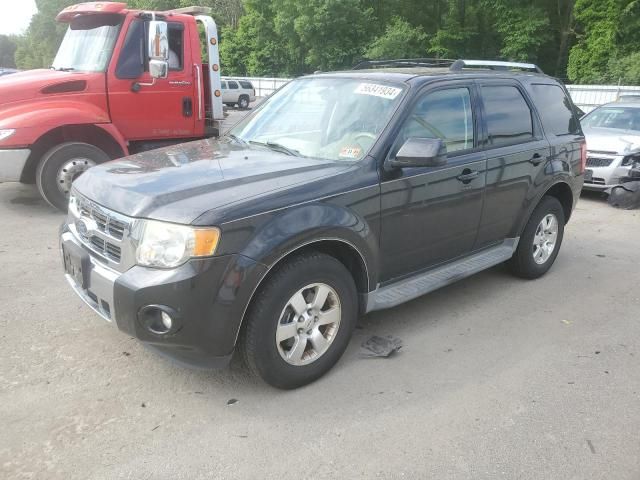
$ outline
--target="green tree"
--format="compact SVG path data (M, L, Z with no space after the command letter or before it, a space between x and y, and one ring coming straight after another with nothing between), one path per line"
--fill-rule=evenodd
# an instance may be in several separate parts
M19 38L14 60L20 69L46 68L50 66L67 27L66 24L56 23L55 18L58 13L66 7L78 2L74 0L36 0L38 11L32 18L29 26L24 36Z
M9 68L15 68L15 61L14 57L17 46L15 38L10 36L4 35L0 35L0 67Z
M609 81L615 83L619 82L624 85L640 85L640 51L620 58L611 59L608 64Z
M575 16L581 31L578 38L578 42L571 50L568 67L568 75L571 80L587 83L595 83L606 80L607 74L608 59L616 52L616 23L619 13L619 4L617 0L577 0L575 8Z
M383 35L376 38L367 49L365 53L366 57L371 59L392 58L409 58L422 57L426 55L429 48L429 38L421 26L414 27L406 20L400 17L393 17L391 21Z
M496 4L496 29L501 36L501 44L500 55L504 58L516 61L537 61L539 48L550 40L551 35L549 18L544 10L532 5L522 7L512 2L506 2Z

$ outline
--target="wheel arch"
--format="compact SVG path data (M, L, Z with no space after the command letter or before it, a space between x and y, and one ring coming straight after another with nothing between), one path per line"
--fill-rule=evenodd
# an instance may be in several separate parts
M31 152L25 165L21 178L21 182L26 183L35 183L35 174L38 164L45 153L57 145L68 142L77 142L90 144L104 151L112 160L123 156L128 153L126 144L117 131L109 131L101 125L89 124L79 124L75 125L65 125L54 128L41 135L34 143L31 148Z
M244 327L247 313L258 291L269 279L277 269L278 266L282 265L294 257L311 251L320 252L332 256L342 263L351 273L355 283L358 294L359 311L363 313L365 294L370 291L370 271L364 256L353 243L341 238L332 237L318 239L300 244L288 250L268 266L267 270L257 282L244 308L236 337L236 345L242 328Z
M534 202L532 202L526 213L523 217L518 227L517 236L520 236L524 230L533 212L545 196L551 196L557 199L561 203L565 217L565 224L568 223L572 213L574 204L574 196L570 185L565 181L561 180L552 184L538 196Z

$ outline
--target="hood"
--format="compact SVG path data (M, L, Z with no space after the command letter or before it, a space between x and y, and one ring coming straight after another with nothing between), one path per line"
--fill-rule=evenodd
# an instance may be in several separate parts
M260 148L246 148L225 142L208 139L142 153L93 167L74 182L74 189L94 202L128 216L188 224L210 210L230 208L234 204L250 202L257 205L269 195L287 188L331 176L349 167L350 163L296 157ZM261 213L258 206L255 213Z
M71 93L84 91L87 87L87 81L89 77L96 74L83 73L81 72L66 72L47 69L39 69L20 72L0 77L0 108L13 103L24 101L31 101L39 97L63 93Z
M640 132L632 130L624 130L605 128L583 128L586 139L588 151L594 153L596 152L605 154L616 155L626 155L640 151Z

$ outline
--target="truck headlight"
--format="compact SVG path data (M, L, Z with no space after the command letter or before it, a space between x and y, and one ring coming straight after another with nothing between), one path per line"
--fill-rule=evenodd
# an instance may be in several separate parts
M140 239L136 251L136 260L139 265L160 268L174 268L184 263L191 258L212 256L215 252L220 236L220 230L216 228L200 228L149 220L143 220Z
M4 140L8 138L14 134L16 130L14 129L0 129L0 141Z

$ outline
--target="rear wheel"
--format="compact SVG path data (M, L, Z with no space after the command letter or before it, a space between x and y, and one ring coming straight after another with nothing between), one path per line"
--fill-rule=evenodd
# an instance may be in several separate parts
M247 314L245 330L240 346L245 361L250 370L275 387L286 389L296 388L314 381L331 369L345 351L357 319L357 295L353 278L343 264L333 257L318 253L310 253L296 257L278 268L256 295Z
M245 95L242 95L239 99L238 103L238 107L243 110L244 110L248 109L249 105L249 97Z
M517 250L508 264L513 273L523 278L532 279L542 276L551 268L559 252L563 238L565 222L564 210L560 202L555 197L545 196L532 214L521 237Z
M66 211L72 182L88 169L97 164L110 160L107 154L95 146L85 143L71 142L57 145L44 154L36 170L36 184L43 198L51 205L59 210Z

